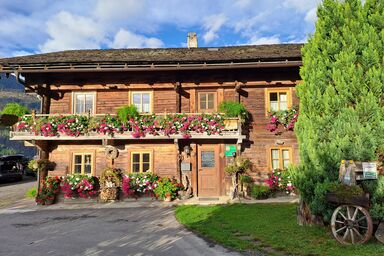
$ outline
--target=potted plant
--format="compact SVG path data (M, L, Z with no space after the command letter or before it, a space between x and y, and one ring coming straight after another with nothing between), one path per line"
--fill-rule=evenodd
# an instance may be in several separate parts
M224 119L224 125L226 130L234 130L238 129L238 119L239 117L241 122L245 122L249 117L249 113L243 104L239 102L231 101L224 101L220 103L218 107L219 111L225 114L226 119Z
M61 178L56 176L57 177L47 177L45 181L42 184L39 190L39 193L37 193L35 200L38 205L48 205L53 204L56 198L56 195L59 193L60 189Z
M112 200L118 200L119 192L119 188L121 187L122 177L122 172L120 169L112 168L107 168L105 169L104 169L100 178L101 191L100 192L100 200L104 202L106 202Z
M224 168L225 172L230 175L232 179L232 183L231 198L234 199L237 195L238 197L238 174L241 174L246 172L250 169L252 164L250 160L247 158L239 157L235 157L231 163Z
M176 198L178 191L182 190L183 189L183 185L173 178L171 179L167 177L159 178L159 179L157 183L157 187L154 190L155 193L157 197L162 199L166 202L169 202Z
M253 180L251 176L245 174L241 174L239 177L240 183L244 197L248 197L250 195L251 189L253 182Z

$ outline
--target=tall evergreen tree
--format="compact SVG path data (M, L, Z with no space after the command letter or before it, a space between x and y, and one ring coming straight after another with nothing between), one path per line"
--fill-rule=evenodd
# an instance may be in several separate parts
M301 158L300 172L297 177L297 185L304 201L310 208L313 214L329 216L330 210L324 205L324 184L328 182L337 181L339 164L341 159L351 159L365 161L376 160L378 152L383 152L384 144L384 18L384 0L366 0L364 4L359 0L324 0L317 13L318 19L315 32L303 49L303 66L300 71L303 82L296 88L300 101L300 116L295 128L299 143Z

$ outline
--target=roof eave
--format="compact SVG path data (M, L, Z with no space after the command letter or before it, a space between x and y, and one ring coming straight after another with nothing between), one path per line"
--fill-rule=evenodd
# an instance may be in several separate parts
M20 73L40 73L85 72L119 72L142 71L168 71L191 70L222 69L256 68L265 68L288 67L297 67L302 66L302 60L283 60L285 61L243 62L209 63L187 64L155 64L131 65L126 63L114 64L90 63L60 65L50 64L32 65L16 64L8 65L4 66L0 65L0 73L13 73L16 71Z

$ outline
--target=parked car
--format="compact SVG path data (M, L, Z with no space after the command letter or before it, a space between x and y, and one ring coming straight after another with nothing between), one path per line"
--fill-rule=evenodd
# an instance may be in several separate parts
M19 181L23 179L23 173L26 165L25 164L25 157L22 155L8 155L4 156L0 156L0 181Z

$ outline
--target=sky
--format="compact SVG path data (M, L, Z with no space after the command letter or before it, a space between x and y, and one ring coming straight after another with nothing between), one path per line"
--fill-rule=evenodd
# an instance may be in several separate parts
M316 9L321 0L0 0L0 57L8 57L75 49L143 48L186 47L187 36L188 32L197 32L199 47L208 47L289 43L301 43L306 41L309 35L314 32L316 17Z

